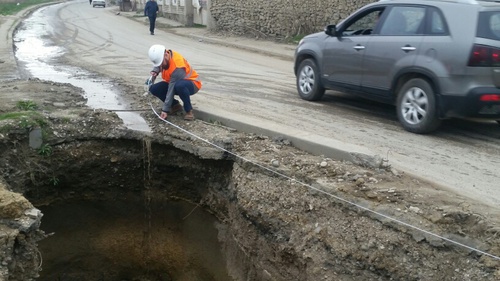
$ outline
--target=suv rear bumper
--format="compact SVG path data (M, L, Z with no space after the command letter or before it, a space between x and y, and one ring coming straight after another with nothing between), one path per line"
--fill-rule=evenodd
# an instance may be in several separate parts
M480 87L470 90L466 96L440 96L440 107L442 117L470 117L491 119L500 120L500 101L481 101L480 97L486 94L500 95L500 89L493 87Z

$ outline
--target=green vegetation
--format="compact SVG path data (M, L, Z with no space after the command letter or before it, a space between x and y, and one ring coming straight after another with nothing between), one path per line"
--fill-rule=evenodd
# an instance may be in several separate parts
M18 121L18 126L23 129L29 132L31 130L36 127L45 128L47 127L47 123L43 115L35 111L39 107L35 102L28 100L24 101L19 101L16 105L18 109L23 111L9 112L0 114L0 121L9 120ZM0 130L4 132L9 130L13 128L13 122L0 128ZM46 133L45 130L42 130L42 133L45 137Z
M0 114L0 121L7 120L18 120L19 122L19 127L28 130L38 126L44 128L47 124L45 120L44 120L43 116L40 115L40 113L32 111L23 111L21 112L10 112L2 114Z
M8 112L6 113L0 114L0 121L12 119L19 119L29 117L29 116L37 113L32 112Z
M28 100L24 101L19 101L16 105L18 109L23 110L21 111L13 112L9 112L0 114L0 121L7 120L19 120L19 126L24 129L28 130L28 131L35 127L39 127L43 128L47 126L47 123L43 116L38 112L34 111L39 108L35 102Z
M303 37L305 37L305 34L298 34L296 35L287 39L288 43L291 43L298 44Z
M38 107L36 103L32 101L28 100L24 100L26 101L18 101L17 104L16 103L18 109L26 111L32 111L37 109Z
M28 131L34 128L35 127L39 127L43 128L46 127L47 124L43 117L38 114L32 114L34 115L30 116L32 118L25 118L21 119L20 124L20 126Z
M38 150L38 154L45 157L52 155L52 147L48 144L43 144Z
M0 15L10 15L15 14L20 11L28 7L44 3L54 2L54 0L19 0L18 2L8 3L0 3Z
M49 183L53 185L53 186L57 186L58 185L60 181L59 178L58 178L54 176L53 177L49 179Z
M220 120L209 119L208 122L209 123L215 125L221 126L223 125L222 122L218 121Z

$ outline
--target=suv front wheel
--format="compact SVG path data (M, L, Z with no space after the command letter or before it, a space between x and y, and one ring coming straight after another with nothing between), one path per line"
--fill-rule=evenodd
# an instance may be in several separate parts
M297 89L300 97L305 100L312 101L320 100L324 94L325 90L321 84L320 80L319 71L317 66L313 59L306 59L300 63L296 77L297 81Z
M399 121L405 130L415 133L423 134L432 132L438 128L441 122L437 113L437 106L435 94L430 84L426 80L418 78L414 78L405 83L398 93L397 106L397 113Z

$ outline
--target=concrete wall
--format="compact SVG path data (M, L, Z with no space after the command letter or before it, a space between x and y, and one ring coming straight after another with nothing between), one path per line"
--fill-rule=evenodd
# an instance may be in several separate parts
M157 0L161 15L167 18L178 21L188 26L195 24L206 25L210 30L229 32L236 35L278 38L287 38L302 34L307 34L320 31L328 24L336 23L364 5L378 0L243 0ZM137 0L139 9L143 9L146 0Z
M209 16L210 14L208 9L209 1L210 0L197 0L193 2L194 6L194 15L193 20L194 18L194 23L207 26L209 23ZM197 3L197 4L194 3L198 2Z
M207 25L209 15L208 8L208 4L209 0L158 0L163 7L162 11L164 16L170 19L176 20L182 22L188 26L192 26L194 24Z
M366 4L378 1L375 0L247 0L243 1L239 0L209 0L210 11L213 21L211 28L221 31L225 31L240 35L249 35L261 37L263 35L281 38L292 37L299 34L307 34L323 30L327 24L336 23L354 11Z

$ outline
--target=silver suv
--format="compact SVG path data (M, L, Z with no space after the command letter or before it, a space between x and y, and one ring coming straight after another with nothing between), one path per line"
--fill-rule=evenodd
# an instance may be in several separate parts
M455 0L441 1L433 0L382 0L363 7L338 24L326 26L325 31L305 36L296 48L294 67L298 92L302 99L313 101L321 99L326 89L338 90L356 94L369 99L396 105L398 118L405 130L416 133L428 133L437 129L442 119L452 117L473 117L500 120L500 4L493 1Z

